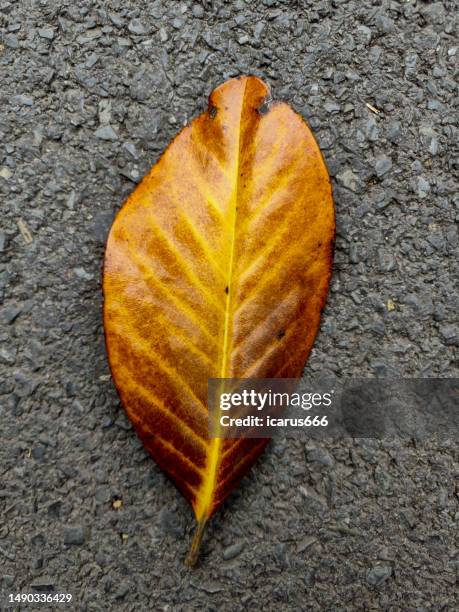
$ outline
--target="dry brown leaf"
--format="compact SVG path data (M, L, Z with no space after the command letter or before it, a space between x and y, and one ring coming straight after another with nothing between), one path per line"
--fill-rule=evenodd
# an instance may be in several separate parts
M330 183L324 160L313 136L303 119L284 103L270 104L268 87L257 77L242 77L222 83L210 96L209 108L180 133L122 207L109 233L104 270L104 318L107 348L113 376L124 407L149 452L193 506L198 525L190 561L194 562L205 522L211 516L258 457L267 441L250 439L228 440L208 439L207 388L208 378L256 378L299 377L316 336L331 274L335 222Z

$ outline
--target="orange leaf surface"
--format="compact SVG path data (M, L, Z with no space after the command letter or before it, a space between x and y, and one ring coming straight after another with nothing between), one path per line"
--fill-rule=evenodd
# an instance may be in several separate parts
M178 135L121 208L109 233L104 266L104 319L107 349L113 377L125 410L148 451L191 503L199 525L197 544L204 525L263 450L267 440L246 439L232 440L208 439L207 388L208 378L256 378L299 377L316 336L331 274L335 223L330 181L319 147L305 121L285 103L267 104L269 89L259 78L249 76L229 80L211 92L209 108Z

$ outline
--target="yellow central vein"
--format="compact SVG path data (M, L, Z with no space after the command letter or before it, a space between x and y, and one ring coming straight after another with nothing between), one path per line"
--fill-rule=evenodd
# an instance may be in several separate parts
M230 250L227 275L227 293L226 297L222 355L220 374L221 379L226 378L228 371L228 358L230 339L230 328L231 306L233 292L232 279L234 263L236 226L237 218L237 206L239 194L239 170L241 147L241 128L246 86L245 81L241 99L240 114L238 132L237 154L235 164L235 180L233 190L233 196L231 208L232 218L231 226L232 228ZM222 442L222 438L212 438L209 450L207 470L206 469L207 476L202 485L202 492L200 499L199 511L197 513L197 517L198 521L206 518L206 514L210 511L214 492Z

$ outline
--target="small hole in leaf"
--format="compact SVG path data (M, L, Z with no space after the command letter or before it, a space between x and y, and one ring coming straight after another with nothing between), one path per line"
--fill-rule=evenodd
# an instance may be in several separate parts
M229 288L227 285L225 288L225 294L228 294L229 290Z
M216 117L218 110L216 106L211 106L208 112L211 119L213 119Z
M282 339L285 335L285 330L280 330L277 335L277 337L279 340Z
M269 98L265 98L261 105L259 106L257 110L259 114L263 116L268 114L270 110L270 104L271 100Z

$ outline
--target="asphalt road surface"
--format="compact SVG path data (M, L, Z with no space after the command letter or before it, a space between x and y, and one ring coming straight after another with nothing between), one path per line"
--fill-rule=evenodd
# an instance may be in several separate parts
M270 83L274 98L286 100L308 120L323 150L333 181L338 224L334 275L322 326L306 372L326 372L339 376L458 377L457 358L457 158L457 5L452 1L435 2L383 0L179 2L125 0L0 0L0 590L5 593L38 592L72 593L76 610L188 611L193 610L453 610L457 574L458 446L445 440L333 440L314 442L298 436L277 439L208 527L198 568L190 571L183 564L195 523L190 508L143 450L119 405L106 362L101 321L101 266L105 237L115 212L179 129L204 108L211 89L231 76L253 73Z

